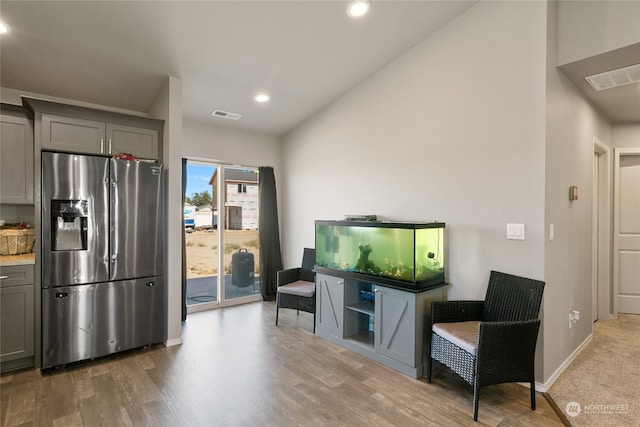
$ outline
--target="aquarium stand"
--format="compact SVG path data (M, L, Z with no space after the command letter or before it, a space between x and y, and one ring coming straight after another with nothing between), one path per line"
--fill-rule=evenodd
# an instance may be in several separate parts
M425 373L427 352L429 341L430 309L432 301L446 300L447 283L433 285L425 289L407 289L378 282L375 278L355 277L332 271L316 270L316 334L335 343L414 378L420 378Z

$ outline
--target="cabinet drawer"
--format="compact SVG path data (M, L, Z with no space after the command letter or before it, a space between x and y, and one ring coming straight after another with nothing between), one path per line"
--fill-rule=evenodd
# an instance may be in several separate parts
M0 287L4 288L14 286L34 284L34 267L31 265L22 265L20 266L8 266L0 267Z

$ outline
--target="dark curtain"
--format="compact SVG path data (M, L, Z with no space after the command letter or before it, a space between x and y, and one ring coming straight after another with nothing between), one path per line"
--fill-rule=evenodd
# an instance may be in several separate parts
M259 167L259 244L260 248L259 252L260 258L260 289L264 301L271 301L275 300L277 284L277 272L282 269L282 262L279 235L276 189L273 167Z
M184 225L184 209L187 181L187 159L183 158L182 161L182 213L183 211L182 220L182 231L183 229L182 238L182 321L185 321L187 316L187 301L186 297L187 289L187 263L185 233L186 233Z

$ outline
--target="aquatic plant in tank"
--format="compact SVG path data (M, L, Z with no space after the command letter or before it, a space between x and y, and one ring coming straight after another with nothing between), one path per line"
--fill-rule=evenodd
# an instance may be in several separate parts
M444 283L444 223L361 222L353 221L320 221L316 222L316 268L320 271L327 269L356 274L373 276L394 282L399 282L410 285Z

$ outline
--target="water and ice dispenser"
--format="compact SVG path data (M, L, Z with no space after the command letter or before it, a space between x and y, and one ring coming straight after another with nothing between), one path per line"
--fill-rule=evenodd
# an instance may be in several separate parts
M51 251L64 251L87 250L88 214L88 204L87 200L51 200Z

